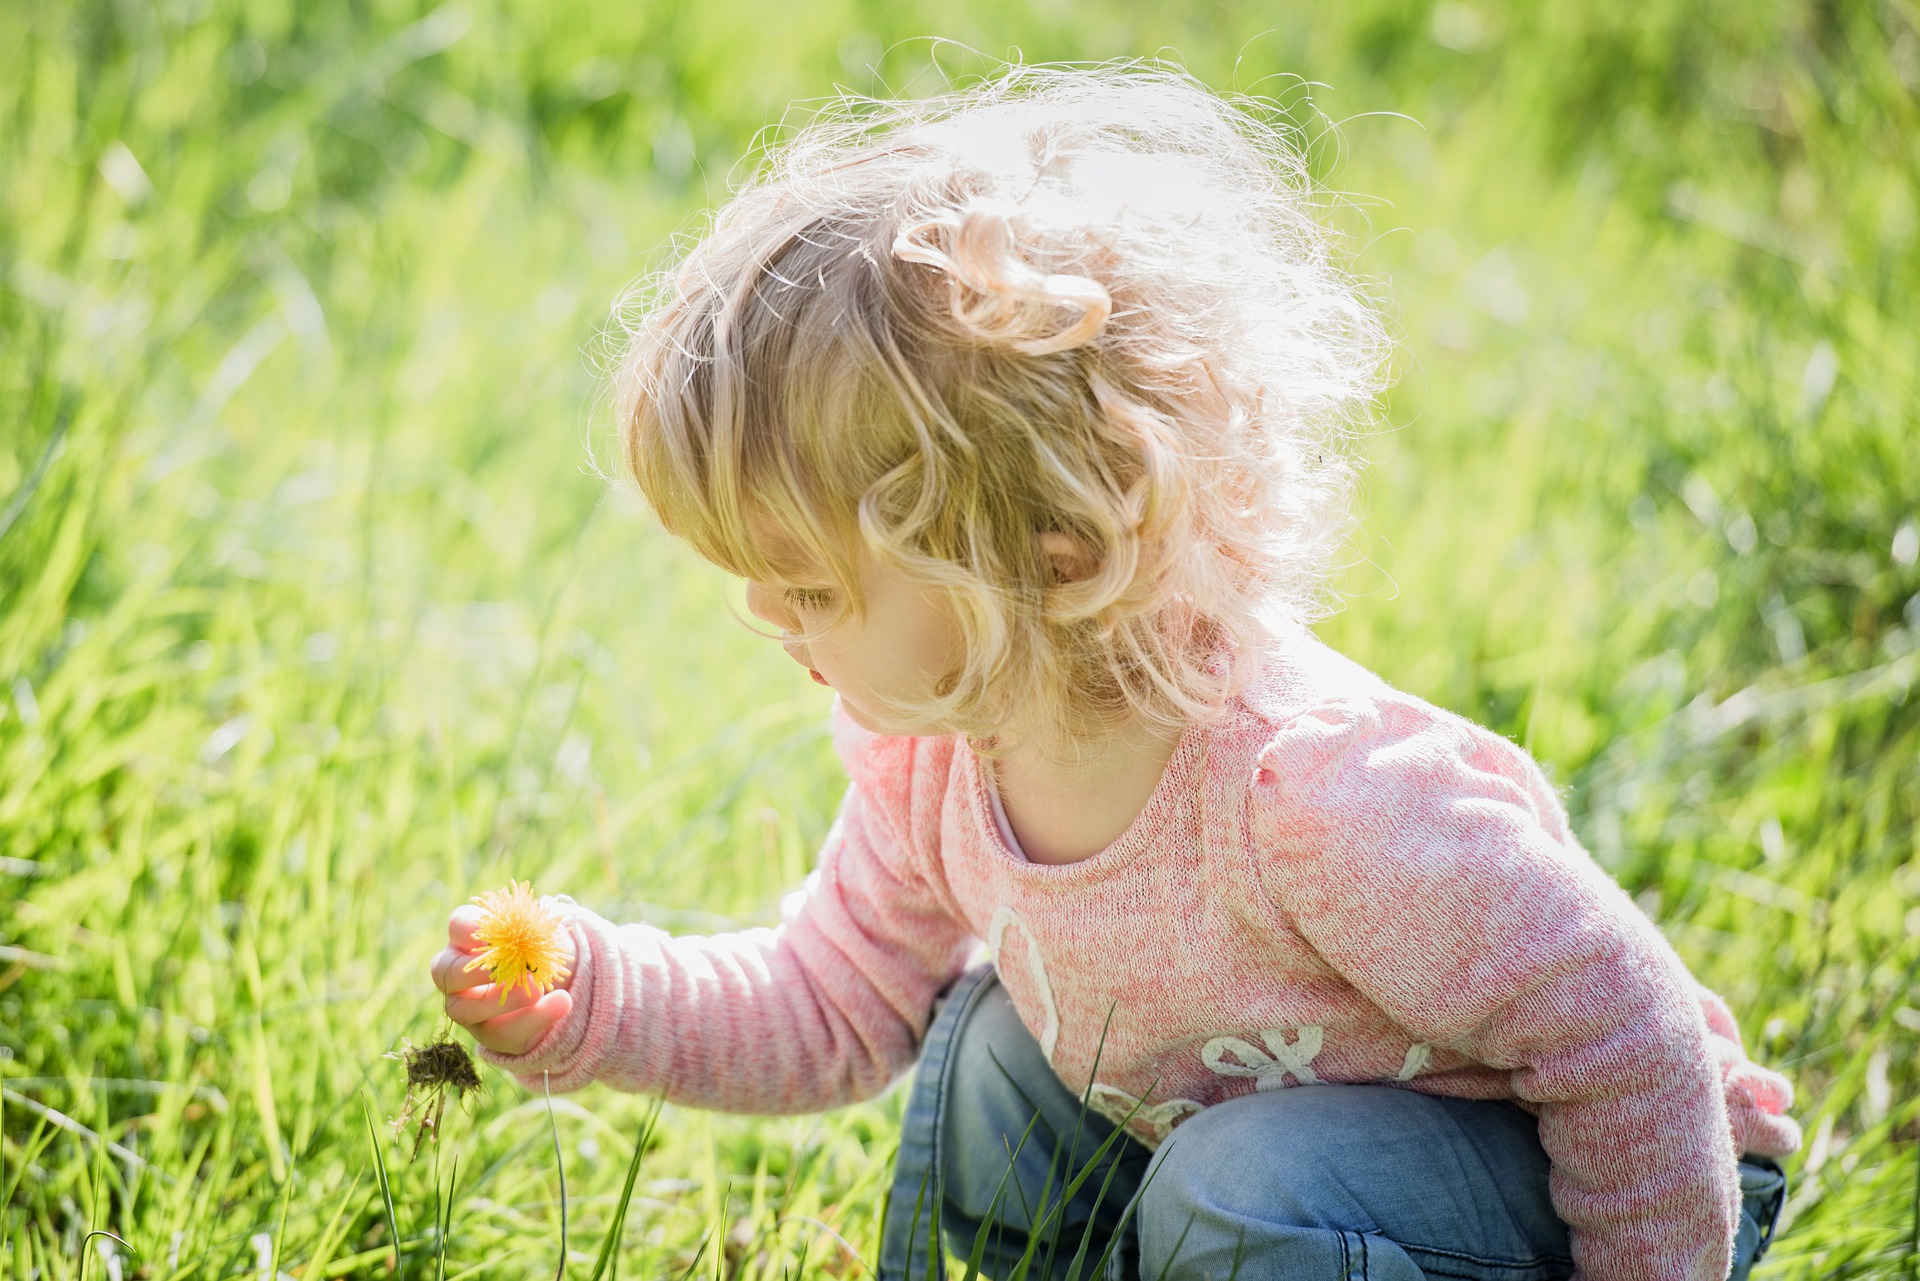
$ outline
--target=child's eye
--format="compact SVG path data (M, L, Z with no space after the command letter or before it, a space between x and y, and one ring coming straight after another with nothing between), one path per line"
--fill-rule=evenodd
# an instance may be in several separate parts
M784 599L788 605L797 609L813 611L823 610L831 606L831 593L828 589L789 587L784 591Z

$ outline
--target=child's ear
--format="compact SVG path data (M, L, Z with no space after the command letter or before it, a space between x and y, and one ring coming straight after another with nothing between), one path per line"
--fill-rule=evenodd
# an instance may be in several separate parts
M1048 531L1036 535L1036 543L1043 558L1051 567L1053 582L1068 583L1080 581L1090 576L1095 569L1092 559L1083 543L1071 535L1060 531Z

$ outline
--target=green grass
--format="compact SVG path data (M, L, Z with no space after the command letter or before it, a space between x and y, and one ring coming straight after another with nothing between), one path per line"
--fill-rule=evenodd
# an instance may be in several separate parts
M769 920L823 834L839 789L818 691L727 616L731 588L603 490L584 461L607 427L589 352L608 301L671 231L718 197L757 129L837 83L922 89L979 61L908 38L933 33L1035 60L1174 52L1209 82L1279 95L1327 181L1359 196L1333 210L1368 271L1388 278L1405 356L1369 480L1347 607L1323 633L1400 684L1523 740L1565 786L1582 837L1734 1006L1756 1057L1794 1077L1810 1145L1789 1163L1791 1220L1762 1277L1914 1276L1920 1233L1920 701L1920 342L1920 34L1913 0L1502 4L1067 6L822 3L800 20L773 4L266 4L19 1L0 10L0 1263L0 1278L258 1276L263 1257L299 1278L387 1275L395 1245L362 1117L399 1111L398 1041L432 1036L439 1016L425 970L450 906L512 874L678 931ZM874 1249L898 1096L823 1117L760 1121L667 1110L650 1139L618 1255L626 1276L851 1274ZM404 1272L449 1278L546 1276L558 1263L560 1205L546 1106L498 1076L430 1158L386 1148ZM554 1102L568 1181L572 1274L588 1275L619 1200L647 1101L596 1091Z

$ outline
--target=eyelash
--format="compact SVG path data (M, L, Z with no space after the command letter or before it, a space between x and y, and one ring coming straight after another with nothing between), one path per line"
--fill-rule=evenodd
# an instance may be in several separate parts
M831 593L825 589L788 587L784 593L784 600L791 607L809 610L819 610L827 608L831 603Z

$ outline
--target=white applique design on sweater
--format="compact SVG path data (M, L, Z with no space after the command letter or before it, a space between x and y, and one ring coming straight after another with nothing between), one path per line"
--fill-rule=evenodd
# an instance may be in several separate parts
M1264 1052L1244 1039L1232 1036L1216 1037L1205 1044L1200 1054L1206 1066L1218 1075L1231 1078L1252 1079L1258 1092L1284 1088L1287 1076L1292 1075L1299 1084L1318 1083L1310 1065L1323 1047L1324 1029L1319 1025L1298 1028L1295 1041L1288 1043L1285 1030L1269 1030L1258 1033L1267 1048Z
M1046 1023L1038 1043L1044 1058L1051 1062L1060 1029L1060 1018L1035 935L1010 906L1000 905L995 911L989 926L987 946L997 968L1001 967L1002 942L1008 925L1016 926L1025 937L1028 974L1046 1016Z
M1127 1123L1130 1113L1132 1125L1145 1125L1151 1132L1156 1144L1166 1139L1174 1127L1191 1115L1203 1110L1203 1105L1193 1100L1178 1098L1151 1105L1143 1105L1140 1099L1116 1087L1096 1082L1090 1089L1089 1106L1117 1125Z
M1402 1067L1394 1079L1398 1081L1407 1081L1412 1079L1431 1065L1432 1056L1431 1047L1428 1043L1415 1043L1407 1050Z

